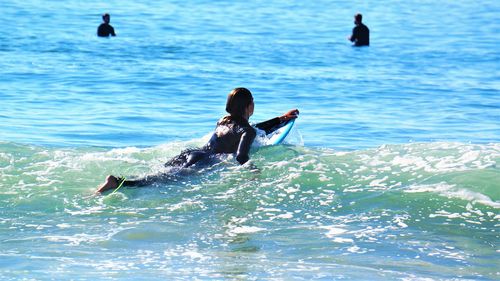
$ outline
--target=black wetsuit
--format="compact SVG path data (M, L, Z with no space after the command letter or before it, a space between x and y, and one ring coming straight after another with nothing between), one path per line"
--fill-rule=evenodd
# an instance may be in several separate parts
M241 164L246 163L249 159L249 152L252 144L256 136L256 130L245 120L235 120L228 116L219 120L212 136L206 145L201 148L195 149L188 149L183 151L178 155L168 161L164 166L171 167L185 168L198 163L208 162L218 155L223 154L235 154L237 161ZM127 180L122 184L125 186L142 186L149 185L155 182L166 180L176 175L166 173L164 174L153 175L137 180ZM266 134L274 131L276 127L280 125L280 118L276 117L267 121L259 123L255 125L258 129L266 131ZM122 179L118 179L120 183Z
M103 37L116 36L115 32L113 27L107 23L103 23L98 27L97 34L99 37Z
M362 23L360 23L360 24L353 28L352 35L350 39L353 43L354 41L354 46L369 46L369 30L367 26Z

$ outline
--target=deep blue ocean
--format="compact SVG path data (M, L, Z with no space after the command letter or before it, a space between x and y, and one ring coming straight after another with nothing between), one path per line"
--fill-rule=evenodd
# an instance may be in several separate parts
M206 1L151 1L1 0L0 9L0 280L498 280L500 276L500 29L500 1L381 1ZM185 149L204 145L224 111L227 94L237 86L252 90L256 110L250 121L259 123L297 107L301 115L283 145L253 147L250 158L257 171L238 164L231 156L216 165L192 171L178 180L142 188L123 188L113 194L93 197L93 192L109 173L131 177L163 172L163 163ZM347 39L353 29L353 14L361 12L370 31L370 47L355 48ZM103 13L109 12L117 37L100 39L95 34Z

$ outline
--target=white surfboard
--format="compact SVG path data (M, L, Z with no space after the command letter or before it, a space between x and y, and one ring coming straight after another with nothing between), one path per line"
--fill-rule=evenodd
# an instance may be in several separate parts
M276 145L282 143L289 133L294 125L295 119L292 119L288 121L281 124L279 128L268 134L267 135L267 140L265 141L265 145Z

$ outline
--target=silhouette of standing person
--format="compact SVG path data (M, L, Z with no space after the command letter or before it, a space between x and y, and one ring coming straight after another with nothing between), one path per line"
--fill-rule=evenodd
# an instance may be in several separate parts
M99 37L103 37L116 36L114 29L109 23L110 21L110 15L107 13L106 13L102 15L103 23L98 27L97 34Z
M367 26L362 23L362 14L359 13L354 16L355 21L354 22L355 26L356 25L353 29L352 34L348 39L352 42L354 42L354 46L369 46L369 30Z

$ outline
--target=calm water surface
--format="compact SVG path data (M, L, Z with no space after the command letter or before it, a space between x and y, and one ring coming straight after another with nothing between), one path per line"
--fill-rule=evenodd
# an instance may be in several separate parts
M500 276L498 225L500 221L500 64L499 1L305 1L155 1L146 4L133 1L4 1L0 2L0 212L0 280L312 280L497 280ZM295 107L302 113L285 145L254 148L251 156L259 172L237 166L231 156L216 166L196 171L178 181L140 189L125 189L110 196L89 196L107 174L140 175L162 172L162 164L185 148L203 145L224 110L228 91L240 85L253 91L256 107L253 122L269 119ZM362 12L371 33L371 47L354 49L347 40L355 12ZM96 30L103 12L110 12L117 38L96 38Z

